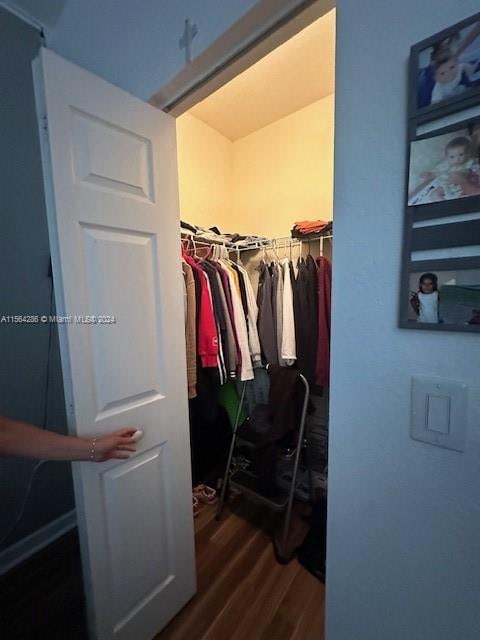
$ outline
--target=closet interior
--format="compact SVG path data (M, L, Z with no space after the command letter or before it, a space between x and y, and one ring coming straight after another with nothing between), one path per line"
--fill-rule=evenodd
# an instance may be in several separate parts
M192 459L193 508L196 518L205 509L215 509L218 521L233 501L248 500L272 512L272 537L277 560L287 563L297 551L307 569L323 578L322 542L317 535L318 551L305 552L306 537L295 539L295 518L311 526L315 519L324 522L328 477L328 417L331 261L333 238L334 30L335 11L326 14L177 119L177 132L182 264L184 282L186 351Z

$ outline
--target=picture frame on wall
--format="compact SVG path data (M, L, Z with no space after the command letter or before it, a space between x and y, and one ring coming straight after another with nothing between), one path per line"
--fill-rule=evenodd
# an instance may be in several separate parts
M466 106L473 104L480 95L480 12L413 46L411 50L409 116L428 116L433 112L440 111L443 115L457 111L460 102Z
M446 261L444 265L432 263L430 270L413 268L408 277L408 293L404 298L404 316L408 325L423 329L434 328L441 328L445 329L460 328L469 331L480 331L480 260L474 268L457 268ZM430 265L419 265L428 269Z
M453 125L441 128L415 138L410 142L407 196L407 205L411 207L423 207L434 204L434 211L437 216L465 213L474 210L480 210L480 117L459 122ZM421 218L421 211L416 217Z
M480 12L410 47L408 110L406 133L407 168L405 179L404 233L399 314L399 326L403 328L434 331L480 332Z

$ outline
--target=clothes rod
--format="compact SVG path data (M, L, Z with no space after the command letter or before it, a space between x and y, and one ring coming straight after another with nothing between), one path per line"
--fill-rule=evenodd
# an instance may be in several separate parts
M254 251L263 249L267 250L288 248L292 248L300 246L305 243L319 242L323 248L323 241L326 239L333 239L333 234L328 234L310 238L294 238L288 237L272 239L267 243L263 242L254 243L247 245L232 244L229 248L233 251Z
M314 238L294 238L288 237L274 238L267 241L263 240L252 242L246 245L238 243L232 243L221 239L196 237L195 235L181 233L182 240L189 240L196 245L203 246L222 246L227 250L233 252L237 252L265 250L292 248L298 247L305 243L320 242L321 248L323 248L323 241L326 239L332 239L334 235L330 234L320 235Z

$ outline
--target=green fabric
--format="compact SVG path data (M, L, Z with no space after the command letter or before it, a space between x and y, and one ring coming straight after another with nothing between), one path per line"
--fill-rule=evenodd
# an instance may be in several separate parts
M478 312L480 308L480 285L444 285L440 288L439 295L439 314L442 322L448 324L467 324Z
M226 409L232 429L234 426L240 400L233 382L229 381L222 386L220 390L219 401L220 405ZM241 424L246 420L247 416L244 405L241 412L239 424Z

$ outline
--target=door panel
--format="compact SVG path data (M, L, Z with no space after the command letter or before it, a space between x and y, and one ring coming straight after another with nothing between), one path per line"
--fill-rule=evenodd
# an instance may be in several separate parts
M70 432L87 438L125 425L139 425L146 435L137 444L137 452L127 462L74 463L76 499L91 632L96 639L145 640L152 638L195 593L195 579L188 420L183 322L183 292L180 260L175 128L174 119L44 49L33 65L39 122L48 121L48 135L41 127L50 241L58 315L71 318L59 327ZM92 317L103 317L104 323L91 323Z
M90 184L110 189L114 192L129 193L152 202L154 198L153 187L153 161L150 141L129 131L123 130L88 114L72 109L72 121L74 165L74 175L79 184L83 181Z
M160 305L158 281L155 277L158 261L158 254L155 235L137 234L129 231L83 226L83 248L86 258L86 286L90 307L95 315L102 315L102 309L109 309L108 314L122 319L122 323L105 324L102 331L92 332L92 357L97 406L97 419L123 411L128 406L161 399L161 389L164 385L161 368L162 353L160 332L161 318L158 312ZM139 320L141 324L141 335L135 341L130 338L140 331ZM129 293L128 307L124 309L126 289ZM123 345L122 349L115 348L118 343ZM110 286L118 280L118 286Z

